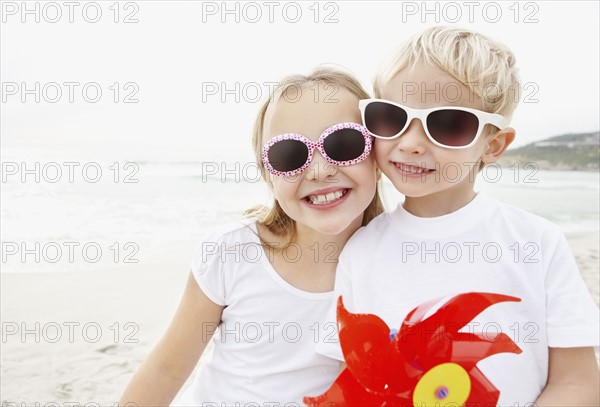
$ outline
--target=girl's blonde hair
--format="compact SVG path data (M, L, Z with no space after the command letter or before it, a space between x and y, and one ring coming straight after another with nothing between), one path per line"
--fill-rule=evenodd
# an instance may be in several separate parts
M369 95L355 78L350 74L331 67L318 67L311 73L307 75L293 75L286 77L277 84L269 98L262 103L255 122L252 137L252 143L256 161L260 169L263 178L267 184L272 185L269 179L269 174L262 161L261 154L263 143L263 136L266 114L271 103L275 103L283 96L292 91L296 92L300 89L312 84L324 84L338 86L348 91L360 99L367 99ZM259 206L250 209L244 212L244 217L254 217L274 234L288 240L286 247L293 242L296 236L296 223L283 210L275 198L271 207ZM379 183L378 181L374 198L364 212L362 226L367 224L384 210L379 194ZM268 242L262 242L272 247Z

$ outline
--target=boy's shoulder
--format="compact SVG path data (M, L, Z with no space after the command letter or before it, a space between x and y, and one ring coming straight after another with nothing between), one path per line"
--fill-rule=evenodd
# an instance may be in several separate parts
M499 200L495 198L484 195L484 198L489 202L493 209L492 217L496 220L503 222L509 227L519 229L529 234L548 233L553 234L558 233L562 233L559 226L553 223L549 220L543 217L511 204Z
M556 238L562 234L560 227L545 218L513 205L499 200L486 194L479 192L477 198L479 202L467 211L452 217L454 223L459 223L466 220L470 223L472 219L478 229L487 228L494 233L499 233L503 230L510 234L516 234L522 237L529 237L536 239ZM348 241L347 246L377 245L380 239L400 230L393 226L404 211L400 204L396 209L382 213L365 226L356 231Z
M358 244L361 245L366 241L373 242L373 236L380 236L386 233L390 225L391 218L393 211L386 211L373 218L367 225L360 228L352 235L346 244L346 247Z

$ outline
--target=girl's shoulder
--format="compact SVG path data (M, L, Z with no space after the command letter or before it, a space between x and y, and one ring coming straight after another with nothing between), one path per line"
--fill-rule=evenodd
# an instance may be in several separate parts
M259 241L256 231L256 219L239 219L241 220L231 221L221 225L213 227L205 233L204 237L199 240L193 253L191 263L192 271L214 269L221 270L228 256L237 259L242 255L249 245L258 245ZM240 263L234 261L226 263L232 266Z
M206 232L200 242L229 243L239 243L237 244L255 242L257 239L257 223L256 219L250 218L243 218L225 223L217 226L214 226Z

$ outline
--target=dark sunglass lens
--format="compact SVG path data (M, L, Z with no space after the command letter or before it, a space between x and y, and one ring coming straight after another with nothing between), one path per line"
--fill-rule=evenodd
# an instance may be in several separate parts
M332 159L338 161L349 161L357 158L361 156L365 150L365 140L363 135L360 131L349 128L347 129L341 129L334 132L326 137L323 144L323 147L327 155Z
M473 114L469 112L457 110L439 110L429 114L427 118L427 127L432 137L441 144L448 146L456 147L465 146L471 143L475 137L479 126L478 118Z
M277 171L284 172L293 171L302 167L306 163L308 156L308 147L303 142L296 140L281 140L270 147L268 151L268 159L271 166Z
M367 105L365 111L365 126L371 133L380 137L392 137L399 133L403 129L406 124L407 118L407 114L405 110L397 106L381 102L372 102Z

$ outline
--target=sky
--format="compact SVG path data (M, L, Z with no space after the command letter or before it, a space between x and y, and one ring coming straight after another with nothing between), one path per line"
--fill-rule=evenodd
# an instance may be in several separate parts
M597 131L599 127L599 1L498 1L416 2L384 1L262 2L124 1L73 2L1 1L0 66L2 97L0 124L2 148L85 151L91 154L124 154L135 159L156 159L169 161L222 159L252 161L251 130L261 100L268 95L270 84L291 73L306 73L320 63L334 64L353 72L368 90L380 63L410 36L436 24L466 27L503 42L515 52L524 87L512 124L517 130L516 146L564 133Z

